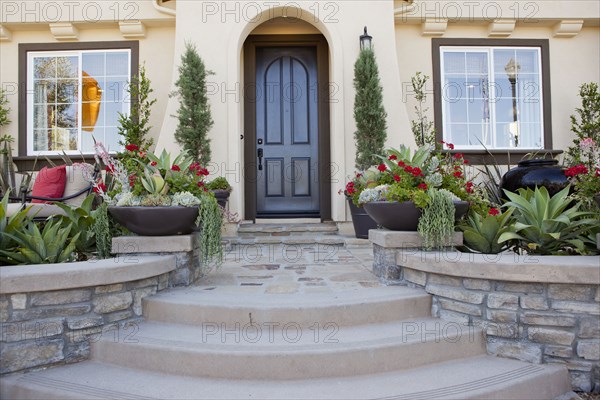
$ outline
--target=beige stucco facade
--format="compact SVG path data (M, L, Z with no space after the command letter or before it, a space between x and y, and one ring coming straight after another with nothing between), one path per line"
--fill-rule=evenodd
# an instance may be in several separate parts
M177 77L177 66L186 41L195 43L208 68L213 71L208 87L215 124L211 132L213 155L212 173L227 177L234 187L229 208L243 217L244 194L243 165L244 104L243 47L249 34L323 34L329 46L331 161L333 165L333 181L330 187L333 220L346 221L349 217L343 197L336 194L354 170L353 65L359 52L359 38L365 25L373 37L388 116L388 145L396 146L402 143L415 146L410 127L414 103L410 95L410 77L419 71L432 76L431 38L521 38L549 40L552 102L553 149L566 149L572 140L569 116L579 104L578 88L583 82L600 81L600 6L594 1L481 2L429 1L319 1L274 2L228 1L223 2L179 0L162 3L153 1L49 2L3 2L1 11L0 50L0 81L10 100L12 123L1 130L18 138L19 83L18 47L19 43L38 43L140 40L140 61L145 63L158 103L153 107L152 131L157 147L177 151L175 139L177 99L168 97ZM427 99L433 105L433 95Z

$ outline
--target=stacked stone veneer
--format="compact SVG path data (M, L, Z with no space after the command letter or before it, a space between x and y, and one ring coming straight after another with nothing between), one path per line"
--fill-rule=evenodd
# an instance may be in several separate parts
M113 251L118 254L115 258L90 262L28 266L0 267L0 374L4 374L54 365L77 362L88 358L90 354L90 344L106 335L117 340L126 340L129 335L135 334L142 312L142 299L171 287L191 284L202 274L193 235L157 238L137 237L124 237L113 239Z
M388 274L379 276L396 283L422 288L432 295L432 315L446 320L481 327L486 337L487 349L490 354L536 363L557 363L567 366L575 390L600 392L600 257L525 257L512 254L492 255L474 255L451 250L444 252L423 252L406 245L394 248L388 246L408 242L396 233L389 232L384 242L381 236L376 237L374 272Z

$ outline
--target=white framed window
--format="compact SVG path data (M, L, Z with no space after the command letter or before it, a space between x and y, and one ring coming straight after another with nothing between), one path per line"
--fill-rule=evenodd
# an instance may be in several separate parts
M90 50L27 51L27 155L53 155L64 152L68 154L89 154L94 152L93 145L95 140L103 142L109 151L119 151L118 119L120 113L127 115L130 110L130 100L126 89L131 77L131 49Z
M441 92L438 98L441 104L441 128L443 140L454 144L456 149L482 149L511 150L509 149L532 150L545 148L544 103L542 68L542 51L541 47L479 46L442 45L438 48L440 53L439 78Z

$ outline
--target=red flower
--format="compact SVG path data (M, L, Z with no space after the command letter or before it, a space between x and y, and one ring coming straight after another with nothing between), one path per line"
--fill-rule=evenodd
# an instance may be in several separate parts
M399 175L394 175L394 179L396 182L400 182L401 178Z
M453 173L454 177L458 178L462 178L462 173L461 171L457 171Z
M156 166L157 164L157 162L153 161L152 161L150 165L152 166Z
M392 161L395 160L397 160L397 156L392 154L393 155L391 155L387 158Z
M134 174L131 174L129 177L129 181L130 187L133 187L135 185L136 177Z
M205 183L203 181L199 181L201 182L198 182L198 187L203 188L205 187Z
M356 173L356 178L361 178L363 175L360 173Z
M491 208L489 211L488 215L492 216L496 216L500 214L500 211L499 210L495 208Z
M381 164L377 167L379 171L384 172L388 169L387 168L386 165L382 163L383 164Z
M575 177L582 174L586 174L588 173L588 169L582 164L567 169L564 173L566 177Z
M144 151L140 151L138 154L140 158L145 158L147 154L148 153Z
M467 193L472 193L474 192L473 188L474 184L470 181L466 183L466 189Z
M105 184L101 182L102 183L98 183L93 189L94 192L98 194L103 193L105 193L107 190L107 188Z
M463 160L463 164L466 164L464 165L469 164L469 160L465 159Z
M422 183L418 185L418 188L423 190L427 190L428 188L427 184L423 183Z
M178 165L174 164L171 168L172 171L181 171L180 167Z
M135 144L129 144L125 146L126 150L131 151L131 152L139 150L139 147Z
M202 168L197 172L201 175L208 176L209 174L209 173L208 169L204 168Z
M449 149L454 150L455 146L451 143L446 143L446 145Z
M420 168L416 167L414 168L413 168L411 172L413 175L413 176L417 177L422 175L422 170Z
M348 182L346 186L346 191L348 195L352 195L357 192L354 186L354 182Z
M113 173L114 173L114 165L110 164L105 167L106 172Z
M464 156L460 153L455 153L453 157L458 160L458 159L462 159L463 157Z
M596 177L600 177L600 169L596 169L595 174Z
M411 175L413 171L413 167L411 166L405 166L404 170L406 171L404 172L411 173Z
M200 162L195 162L191 164L189 168L191 170L189 171L199 170L201 167L199 163Z
M405 167L406 164L404 163L406 162L400 161L398 163L399 168L400 167Z

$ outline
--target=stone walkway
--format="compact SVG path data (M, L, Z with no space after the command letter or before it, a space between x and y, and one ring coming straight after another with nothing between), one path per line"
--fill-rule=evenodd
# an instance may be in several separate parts
M251 245L235 245L226 252L224 262L220 269L211 271L200 283L199 287L208 290L228 291L238 293L257 293L282 294L305 293L322 293L357 290L382 286L371 272L373 259L372 246L367 246L347 249L343 247L319 244L308 245L253 244Z

